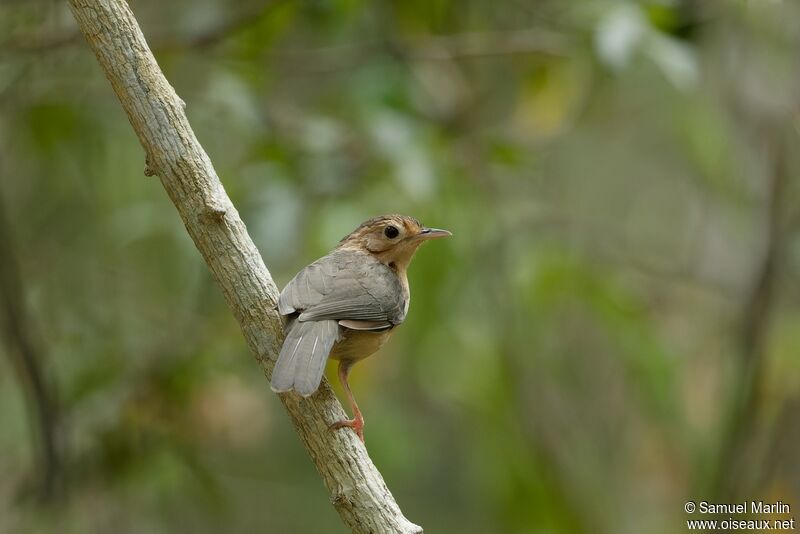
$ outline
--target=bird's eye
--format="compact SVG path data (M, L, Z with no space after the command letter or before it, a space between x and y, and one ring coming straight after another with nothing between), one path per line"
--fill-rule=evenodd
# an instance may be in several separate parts
M399 234L399 230L394 226L390 226L385 227L384 233L387 238L392 239L396 238Z

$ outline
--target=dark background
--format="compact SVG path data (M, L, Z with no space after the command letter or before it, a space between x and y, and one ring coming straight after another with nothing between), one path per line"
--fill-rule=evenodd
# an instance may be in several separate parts
M453 238L423 246L409 271L413 297L408 320L385 349L354 369L352 384L366 416L368 449L407 516L433 533L680 532L685 529L684 501L780 500L800 507L800 358L800 189L797 182L800 9L791 1L461 1L449 0L269 2L135 0L131 4L163 70L186 104L189 118L280 287L366 218L396 211L453 231ZM345 532L326 493L158 180L143 176L144 153L89 48L78 34L65 1L7 0L0 4L0 436L0 531L78 533Z

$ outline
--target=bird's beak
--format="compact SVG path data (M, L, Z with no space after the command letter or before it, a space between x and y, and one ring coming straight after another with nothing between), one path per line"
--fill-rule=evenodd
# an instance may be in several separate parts
M452 236L452 233L446 230L441 229L429 228L423 228L421 232L416 236L420 239L424 239L424 240L440 238Z

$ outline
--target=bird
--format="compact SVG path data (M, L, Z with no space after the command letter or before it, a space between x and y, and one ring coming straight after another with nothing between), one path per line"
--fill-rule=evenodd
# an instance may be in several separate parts
M351 428L363 442L364 419L347 380L354 364L378 351L397 327L404 322L409 308L410 296L407 269L419 246L428 240L452 236L450 231L425 227L414 217L396 214L375 217L365 221L343 238L331 252L302 269L283 289L278 300L278 311L285 320L286 336L271 377L271 389L279 394L293 391L306 398L318 390L328 358L338 361L338 377L352 410L353 418L332 423L328 429Z

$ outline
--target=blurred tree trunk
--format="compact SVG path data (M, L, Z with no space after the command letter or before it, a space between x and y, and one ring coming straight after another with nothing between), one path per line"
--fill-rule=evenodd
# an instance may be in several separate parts
M72 12L118 97L146 153L145 175L157 175L178 211L192 239L204 258L242 330L244 337L266 375L270 376L284 336L276 304L279 293L240 217L227 195L207 155L195 137L184 112L184 104L161 72L128 5L122 0L69 0ZM331 501L346 525L355 533L420 533L422 529L405 518L368 455L362 442L351 432L328 432L329 424L346 416L327 382L323 380L320 390L310 398L304 399L293 393L280 396L297 432L307 449L330 493Z
M39 479L37 491L43 499L49 500L55 493L60 464L60 457L58 445L58 421L55 397L51 384L42 368L42 359L30 325L23 294L23 281L20 273L14 241L9 231L11 227L6 216L4 200L0 194L0 332L4 338L7 352L26 397L30 415L33 446L39 457L37 470Z
M725 502L747 496L756 477L754 472L761 462L751 451L757 445L756 440L766 429L760 427L762 391L769 325L772 317L781 261L784 254L786 233L783 222L785 209L784 202L790 179L787 158L787 147L786 134L780 126L770 125L758 130L768 132L763 137L767 143L765 149L770 167L762 218L765 247L755 271L750 290L742 305L738 327L739 373L734 387L731 412L729 416L728 428L719 457L714 490L720 501Z

